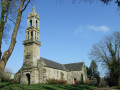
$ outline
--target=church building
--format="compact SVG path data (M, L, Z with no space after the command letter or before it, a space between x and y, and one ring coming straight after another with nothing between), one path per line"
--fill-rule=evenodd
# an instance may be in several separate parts
M48 78L49 79L54 79L52 78L59 80L66 80L68 84L74 84L75 81L81 81L85 82L87 78L86 69L85 63L83 62L75 63L65 64L61 64L54 61L50 60L40 57L40 50L41 42L39 40L40 29L39 25L40 21L39 16L35 11L35 7L34 5L32 12L28 14L27 23L26 36L26 40L23 41L24 49L24 58L23 65L19 71L16 74L14 79L17 81L19 81L20 84L32 84L43 83L47 83Z

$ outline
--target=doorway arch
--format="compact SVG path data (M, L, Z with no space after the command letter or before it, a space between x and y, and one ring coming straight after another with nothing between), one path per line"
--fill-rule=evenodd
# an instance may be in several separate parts
M76 84L77 79L75 78L74 77L74 82L72 83Z
M28 73L26 74L27 80L27 84L30 85L30 74Z

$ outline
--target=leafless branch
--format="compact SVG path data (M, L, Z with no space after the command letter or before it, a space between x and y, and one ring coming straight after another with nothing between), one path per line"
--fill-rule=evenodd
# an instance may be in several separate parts
M12 19L8 18L8 20L9 20L15 24L15 23Z
M30 2L30 0L29 0L23 9L22 12L26 9L27 6Z
M6 12L5 23L7 22L8 15L8 11L10 3L8 0L7 4L7 8Z

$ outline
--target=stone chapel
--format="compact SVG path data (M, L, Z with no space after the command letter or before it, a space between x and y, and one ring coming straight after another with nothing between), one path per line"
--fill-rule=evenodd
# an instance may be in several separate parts
M33 8L32 12L28 14L27 23L26 36L26 40L23 41L24 49L24 58L23 65L19 71L16 74L14 78L17 82L18 80L20 84L32 84L43 83L47 83L47 79L52 79L52 78L60 80L61 79L66 80L68 84L73 84L75 80L80 80L84 82L87 78L86 69L85 63L83 62L75 63L65 64L61 64L54 61L50 60L40 57L40 50L41 42L39 40L39 35L40 33L39 28L40 30L39 25L40 21L39 16L35 11L35 6L33 6Z

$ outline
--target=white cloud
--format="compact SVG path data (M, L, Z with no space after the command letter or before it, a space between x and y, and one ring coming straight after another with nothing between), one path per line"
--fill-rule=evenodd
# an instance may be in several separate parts
M106 32L110 30L109 27L105 26L106 25L99 26L91 25L86 26L90 29L94 30L95 31L101 31Z
M74 30L73 35L75 36L88 37L89 35L89 33L85 33L89 31L87 27L88 26L83 25L85 26L82 25L81 27L81 25L79 26Z
M75 31L74 33L77 33L75 34L80 33L84 30L83 27L79 26Z

